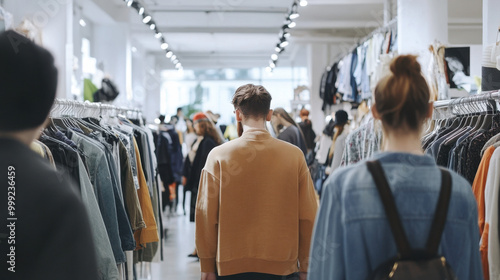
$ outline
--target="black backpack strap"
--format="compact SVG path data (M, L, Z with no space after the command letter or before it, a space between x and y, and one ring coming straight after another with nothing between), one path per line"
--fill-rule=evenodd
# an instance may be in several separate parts
M389 221L390 227L398 249L398 252L403 259L411 255L411 247L409 243L400 218L399 213L396 207L394 199L382 167L379 161L367 161L368 170L369 170L374 180L376 185L383 204L386 215Z
M433 255L437 254L440 242L444 228L448 211L451 194L451 174L446 170L440 167L442 178L442 180L440 192L431 228L428 238L426 246L426 250L429 254Z

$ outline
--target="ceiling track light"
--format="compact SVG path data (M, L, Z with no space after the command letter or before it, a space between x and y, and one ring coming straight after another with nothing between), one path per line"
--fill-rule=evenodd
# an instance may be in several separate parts
M291 11L289 17L291 19L295 19L299 17L300 16L298 12L298 7L297 2L294 2L292 6Z
M296 25L296 23L294 22L290 22L292 23L288 24L289 29L290 28L294 28Z
M272 60L269 64L269 67L274 68L276 67L275 61L274 63Z
M280 43L280 47L283 48L289 45L289 42L287 41L283 41Z
M307 6L308 5L308 1L304 0L300 0L300 6L303 7Z
M146 24L150 22L152 18L150 15L146 15L143 17L143 21L142 19L143 23L144 23Z
M271 57L272 60L275 61L278 59L278 55L276 54L272 54Z
M160 40L161 44L160 46L162 50L167 50L166 54L165 54L167 58L171 58L171 60L178 69L182 71L182 66L179 61L176 57L171 50L168 50L169 45L165 40L162 33L157 29L157 26L151 15L147 14L144 7L136 0L124 0L127 6L135 9L142 17L142 23L149 25L149 28L155 32L155 38ZM85 26L86 24L83 19L79 21L82 26ZM133 53L137 51L136 48L132 48Z

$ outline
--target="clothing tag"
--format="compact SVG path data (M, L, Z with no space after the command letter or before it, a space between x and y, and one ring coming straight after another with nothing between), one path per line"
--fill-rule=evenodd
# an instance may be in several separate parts
M134 184L137 190L141 189L140 188L138 177L135 175L133 176Z

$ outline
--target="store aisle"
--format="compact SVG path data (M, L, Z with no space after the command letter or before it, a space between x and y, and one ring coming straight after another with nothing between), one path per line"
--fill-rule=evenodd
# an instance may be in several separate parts
M177 215L167 217L168 209L164 216L165 216L166 226L168 228L167 237L164 247L164 261L161 263L152 263L152 280L171 280L175 279L190 280L200 280L200 271L199 262L193 258L189 258L186 256L194 250L194 246L195 228L194 223L189 222L189 210L185 217L182 213L182 208L179 204ZM187 196L186 206L189 207L188 201L190 201L190 192ZM182 188L179 192L182 200Z

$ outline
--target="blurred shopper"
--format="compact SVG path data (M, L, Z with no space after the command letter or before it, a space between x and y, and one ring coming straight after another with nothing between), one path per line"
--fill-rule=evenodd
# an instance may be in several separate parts
M0 197L0 263L1 261L0 279L48 279L55 280L78 279L85 280L98 278L94 240L93 241L87 212L81 200L80 189L64 175L57 172L45 159L31 150L29 146L40 134L56 96L57 80L58 73L54 65L54 58L50 53L14 31L0 32L0 111L0 169L2 175Z
M273 125L276 129L278 134L277 138L281 140L285 141L298 147L302 150L305 157L307 153L307 149L306 142L302 133L302 132L296 123L290 116L283 108L278 107L274 109L271 121Z
M194 128L197 135L197 139L193 145L191 150L186 158L184 165L182 183L184 187L191 192L190 215L190 221L195 222L195 211L201 172L206 162L208 155L213 148L221 144L220 138L212 123L204 113L200 112L200 113L195 114L193 118ZM196 251L188 256L192 257L197 257Z
M374 94L375 103L372 107L373 116L382 122L384 138L383 152L373 156L369 163L363 162L336 170L326 181L314 232L314 237L311 247L311 258L308 277L315 280L368 279L369 275L386 262L398 256L408 257L407 252L402 252L396 247L395 236L399 236L400 243L410 243L403 247L433 254L437 253L445 258L445 262L455 272L457 279L483 279L479 249L478 210L471 186L463 177L450 170L440 170L433 158L423 153L421 139L423 123L432 116L432 106L429 89L416 57L412 55L397 56L390 65L391 74L382 79L376 86ZM429 240L431 225L443 215L445 220L441 234L436 238ZM446 210L435 214L438 202L443 194L448 194L450 198ZM392 230L387 215L396 216L401 220L402 230ZM382 203L381 197L393 197L396 210L386 212L385 208L391 205ZM389 192L379 192L380 182L385 180L388 184ZM446 178L451 179L451 190L447 192L446 183ZM398 265L392 267L397 280ZM437 259L438 264L444 260ZM390 267L386 275L389 277Z

